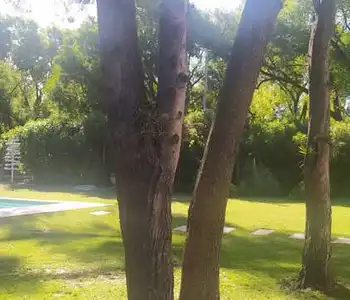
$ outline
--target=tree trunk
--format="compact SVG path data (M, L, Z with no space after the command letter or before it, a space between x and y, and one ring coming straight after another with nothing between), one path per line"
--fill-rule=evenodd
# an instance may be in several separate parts
M281 0L248 0L243 13L223 86L219 96L216 118L211 129L202 164L198 176L189 213L189 229L185 247L180 299L185 300L202 299L214 300L219 299L219 256L222 235L225 219L225 213L229 187L236 155L235 151L241 137L261 66L265 47L272 34L276 17L282 6Z
M104 97L108 110L108 120L116 161L116 181L119 206L121 227L125 252L125 263L128 298L133 299L147 298L151 285L151 266L150 262L151 252L151 241L149 228L150 210L148 206L148 193L153 171L152 152L149 159L147 159L147 150L151 153L153 149L141 149L141 136L133 118L142 103L146 102L146 97L143 85L143 74L140 56L138 52L135 9L134 1L120 0L98 0L97 4L101 60L101 65L104 78Z
M333 285L333 279L330 270L331 244L331 209L329 175L329 157L330 153L329 138L329 120L330 116L329 93L329 74L328 70L329 46L334 27L335 11L335 5L334 0L327 0L315 5L315 9L317 14L317 25L313 28L310 41L310 47L309 51L311 55L310 64L310 107L308 141L308 150L305 159L305 167L304 172L307 197L306 206L306 236L302 264L302 268L299 279L300 287L305 288L309 287L317 289L326 290Z
M172 189L180 152L182 129L186 98L186 91L188 75L187 58L187 32L186 17L188 0L163 0L160 21L160 34L159 38L160 48L159 77L159 88L157 98L158 111L158 126L159 160L157 168L154 195L152 199L153 212L151 225L152 241L152 270L153 282L152 286L155 290L153 299L173 299L173 268L171 260L171 239L172 235L171 204Z
M183 0L164 0L162 4L160 23L160 51L159 90L155 105L147 99L140 55L138 51L135 6L134 0L97 0L102 69L105 86L105 98L108 108L108 120L113 142L114 151L116 156L116 182L122 232L125 251L125 265L126 269L128 300L173 300L173 270L171 260L171 193L179 156L184 111L187 74L186 43L186 16L187 2Z

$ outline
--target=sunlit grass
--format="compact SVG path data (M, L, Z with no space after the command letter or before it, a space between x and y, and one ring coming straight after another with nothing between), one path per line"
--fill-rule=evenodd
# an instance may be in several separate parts
M64 192L48 190L43 192L16 189L12 191L2 187L0 196L23 198L55 200L89 201L113 204L102 208L112 213L104 216L96 216L88 214L95 209L86 209L48 214L0 219L0 299L126 299L123 250L116 202L111 191L99 194L76 194L68 191ZM233 200L229 202L227 214L227 224L238 228L233 233L224 237L221 264L221 291L223 300L241 299L334 299L317 293L308 292L302 293L290 293L281 288L281 280L296 275L300 267L300 258L303 242L289 239L289 235L294 232L303 232L305 211L303 203L291 203L270 199L249 201ZM350 272L350 245L335 245L333 253L334 268L340 283L349 284ZM333 232L335 236L350 236L350 207L336 203L333 217L334 221ZM174 247L176 294L179 290L180 268L184 235L176 232L173 239ZM174 226L185 225L188 205L183 197L173 201ZM250 236L249 232L258 228L274 229L278 231L267 237ZM350 299L350 294L345 290L337 299Z

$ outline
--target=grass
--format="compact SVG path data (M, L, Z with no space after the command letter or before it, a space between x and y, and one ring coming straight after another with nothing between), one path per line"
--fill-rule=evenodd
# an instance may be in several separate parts
M123 248L120 232L117 207L111 191L103 194L75 194L68 191L63 192L50 190L35 191L22 189L10 190L3 186L0 190L0 196L21 198L88 201L114 204L103 209L112 213L105 216L94 216L89 214L93 209L87 209L47 214L0 219L0 299L126 299L125 280L123 257ZM291 232L304 232L304 205L300 203L290 203L273 199L269 200L259 199L247 201L237 199L228 201L227 224L237 227L236 231L224 237L221 264L221 285L222 299L350 299L350 264L350 245L335 245L333 251L334 271L343 287L337 294L327 296L310 291L295 293L281 288L281 280L296 275L300 267L300 258L302 247L302 241L287 239ZM350 208L343 202L334 206L334 221L333 232L335 236L350 236ZM174 259L177 267L175 271L176 293L178 295L180 268L184 235L176 232L173 239L174 245ZM185 224L188 204L183 198L175 198L173 204L174 226ZM249 232L257 228L275 228L278 232L266 237L250 236Z

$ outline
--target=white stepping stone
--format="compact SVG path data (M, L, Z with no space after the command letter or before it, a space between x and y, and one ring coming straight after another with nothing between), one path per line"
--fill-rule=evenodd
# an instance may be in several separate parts
M290 238L300 240L305 240L305 234L303 233L294 233L294 234L290 236Z
M224 227L223 232L226 233L230 233L236 230L236 228L230 227Z
M340 244L346 244L350 245L350 238L346 238L343 237L339 238L338 238L331 243Z
M174 228L174 231L178 232L182 232L183 233L187 232L187 226L185 225L184 225ZM230 227L224 227L223 232L227 234L233 232L233 231L237 229L236 228Z
M106 215L111 213L107 211L93 211L95 212L90 212L91 215L100 216Z
M271 234L275 231L274 230L266 229L259 229L255 231L250 233L252 235L262 236L266 236Z
M97 189L98 188L94 185L77 185L79 186L75 186L74 189L74 190L81 191L92 191Z
M184 225L174 228L174 231L179 232L183 232L184 234L187 230L187 226L185 225Z

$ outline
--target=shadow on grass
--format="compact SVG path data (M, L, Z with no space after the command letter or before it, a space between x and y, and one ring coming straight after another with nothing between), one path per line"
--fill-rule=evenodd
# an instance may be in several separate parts
M26 294L35 293L40 285L39 279L29 275L22 271L20 267L22 263L19 257L13 256L0 256L0 290L5 292L7 295L11 295L13 293Z
M300 258L302 247L302 243L288 239L288 237L283 235L277 234L273 236L266 237L248 236L247 233L240 231L229 235L224 235L222 245L220 266L227 269L233 269L238 271L242 271L254 274L263 273L272 278L277 279L286 276L286 272L292 274L298 272ZM183 245L178 243L173 246L173 253L177 260L181 260L183 253Z
M94 278L101 276L123 276L124 268L124 249L120 232L104 223L94 223L88 228L82 227L79 232L57 231L53 228L43 232L40 228L36 228L36 216L29 216L21 218L7 218L8 234L1 241L5 242L12 241L35 240L38 245L38 249L46 247L53 257L57 254L62 254L70 260L80 263L82 267L75 267L71 270L57 273L54 269L48 273L40 269L36 273L29 269L22 268L20 258L8 256L0 257L0 288L16 294L21 293L34 294L43 282L50 280L62 280ZM299 241L289 239L287 234L278 233L263 237L247 235L249 233L233 224L226 225L236 227L237 231L224 236L222 244L221 267L253 275L258 281L260 276L272 278L279 282L283 278L296 276L300 266L301 252L303 244ZM348 254L350 249L348 245L334 245L333 258L335 272L339 277L339 283L347 284L346 280L350 277L350 258ZM182 262L184 234L174 233L173 255L176 266L180 266ZM338 299L350 299L348 287L339 285L329 296ZM186 224L186 217L176 214L173 219L173 227Z
M277 283L286 278L292 278L296 277L300 269L301 256L303 244L302 241L289 239L287 234L273 234L269 236L254 236L248 235L248 232L239 230L231 235L224 235L222 245L220 267L233 270L234 272L251 274L253 279L257 281L257 286L261 281L261 277L268 277L274 279ZM337 276L339 284L336 288L327 295L336 299L350 299L350 287L348 279L350 278L350 260L349 251L350 249L348 245L333 245L333 258L334 272ZM180 242L174 243L173 248L174 259L177 266L181 264L183 253L183 249L180 238ZM301 295L295 294L296 299L305 299L301 292Z
M113 238L118 236L116 229L109 225L100 221L93 221L89 223L89 227L84 228L84 225L78 228L80 232L71 232L60 229L58 225L50 223L50 218L61 214L63 219L66 212L57 212L55 213L47 213L43 215L33 215L9 217L5 218L0 218L0 225L5 225L7 229L7 235L0 238L0 242L6 241L8 242L33 239L41 241L41 240L64 241L71 241L75 239L90 238ZM38 223L43 223L39 227Z
M7 235L0 239L0 242L13 242L23 240L36 240L40 246L51 245L52 250L64 253L84 262L93 261L101 254L101 259L123 256L124 252L120 231L105 223L99 222L93 222L87 227L82 226L77 233L51 228L44 230L37 228L36 216L26 216L19 218L3 218L1 222L6 221L8 228ZM226 223L226 226L233 227L238 230L230 234L225 234L222 241L221 266L230 269L238 269L264 272L277 279L287 270L298 271L303 243L297 240L290 239L288 233L274 233L269 236L253 236L236 224ZM333 245L333 261L336 273L345 278L350 278L350 267L349 245ZM185 237L185 233L173 233L178 238L174 240L174 256L178 261L182 261L183 242ZM173 215L173 228L187 224L187 218L182 215ZM87 245L85 249L80 246L80 242ZM66 248L66 244L72 246Z
M63 281L67 283L72 282L72 280L78 280L84 282L91 279L106 280L125 281L125 275L122 269L118 268L114 265L110 265L106 264L100 267L94 268L88 268L76 270L69 270L67 271L63 269L55 270L33 270L24 268L20 268L20 260L17 258L0 256L0 264L1 268L0 277L0 291L6 295L6 299L11 299L13 295L17 299L18 295L22 299L26 299L30 295L35 295L41 288L45 281L56 280Z
M63 286L73 280L84 281L90 279L97 282L113 281L124 282L124 248L118 231L104 223L94 223L89 227L79 228L80 232L58 231L52 227L44 231L37 226L35 215L26 217L1 219L2 224L6 224L7 233L0 241L4 244L10 243L14 246L23 247L20 251L12 250L13 256L0 256L0 299L2 294L9 298L14 297L29 297L26 295L35 295L47 281L56 280L62 280ZM27 256L25 250L27 240L30 246L30 260L36 259L32 263L26 263ZM43 259L39 258L42 251L46 253ZM34 241L36 245L32 246Z
M249 202L254 203L279 204L279 205L300 204L305 204L305 199L294 198L288 197L236 197L234 198L230 198L230 200L236 200ZM332 206L350 207L350 198L333 198L332 201ZM188 203L190 203L191 199L191 195L181 194L175 194L173 197L173 202Z
M117 235L103 234L87 232L76 233L60 230L48 230L36 229L30 228L23 232L23 227L13 224L15 225L11 225L10 232L6 237L0 238L0 242L12 242L16 241L34 239L39 241L43 243L56 243L69 242L73 241L77 239L100 238L115 238ZM97 223L96 228L100 227Z
M284 197L237 197L238 200L243 201L255 203L279 204L287 204L285 205L292 204L305 204L305 199L294 198ZM332 200L332 204L333 206L337 206L350 207L350 199L348 198L333 198Z
M285 205L286 206L290 204L305 204L305 200L303 199L292 198L286 197L237 197L229 200L236 200L254 203L258 203L275 204L283 206ZM350 198L336 198L332 199L332 206L346 207L350 207ZM173 202L187 203L189 204L191 200L191 195L181 194L175 194L173 197Z
M332 290L326 293L326 295L335 299L350 299L350 289L347 287L341 284L337 284L335 288Z
M0 255L0 271L1 269L0 277L6 274L11 274L13 273L19 268L20 264L20 259L16 257L12 256L6 256ZM1 283L1 279L0 281Z

